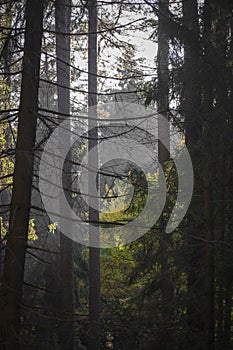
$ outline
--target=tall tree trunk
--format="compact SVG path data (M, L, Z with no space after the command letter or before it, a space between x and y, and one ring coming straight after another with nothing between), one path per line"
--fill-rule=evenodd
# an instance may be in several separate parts
M168 69L169 61L169 37L166 33L165 28L164 17L166 18L168 16L168 12L169 0L159 0L159 13L158 36L158 52L157 56L158 72L158 113L159 113L166 118L168 117L169 107L169 67ZM160 162L165 162L169 160L170 156L170 151L163 144L160 140L164 138L169 145L170 132L169 128L169 124L165 123L162 118L159 118L158 123L158 138L159 136L158 146L159 158Z
M18 122L18 132L15 161L15 168L13 180L13 189L10 213L9 235L7 241L3 278L1 289L1 296L0 333L2 340L3 348L9 350L20 349L20 306L22 297L25 257L27 241L30 209L32 177L33 177L33 168L38 102L38 92L39 80L40 58L42 33L43 11L43 0L27 0L25 12L26 18L26 24L23 67L19 117Z
M224 344L227 348L232 349L233 340L232 333L233 335L232 324L233 317L232 316L233 304L232 300L233 292L232 264L231 265L232 257L232 251L230 247L227 255L225 250L224 253L224 262L225 260L224 269L224 284L225 290L223 298L224 304L224 312L223 316L224 332L224 338L225 342ZM225 205L225 215L226 219L225 226L225 240L229 243L231 247L232 237L231 223L232 221L232 205L230 204L232 200L233 186L233 179L232 175L233 171L232 158L232 142L228 144L224 137L224 145L227 150L225 154L226 164L226 171L228 176L226 176L225 181L226 186L225 197L226 202ZM233 99L232 80L232 76L227 75L228 95L228 117L226 120L226 131L227 135L231 135L233 131L232 121L229 124L229 116L233 116ZM232 63L233 57L233 22L232 9L233 5L230 1L230 8L227 13L231 13L230 22L230 32L231 36L230 45L230 49L228 55L228 61Z
M98 152L97 148L98 142L97 115L97 45L97 4L96 0L88 0L88 74L88 106L89 110L88 131L88 151L95 147L96 151L91 156L89 152L89 169L94 169L94 171L98 169ZM100 248L90 247L89 250L89 318L90 326L89 331L88 350L98 350L100 347L100 311L101 307L100 292ZM93 208L98 208L98 198L94 198L90 195L89 200L89 218L90 224L98 223L99 219L99 212ZM99 230L98 225L94 229L91 225L89 233L90 245L98 246L99 240ZM96 186L96 183L92 181L90 174L89 175L89 194L93 193L93 186Z
M233 333L232 328L232 324L233 316L232 318L233 303L232 299L233 293L233 287L232 264L232 251L231 247L232 237L231 225L232 215L232 207L231 205L227 208L230 210L226 213L229 221L230 227L229 226L226 235L226 241L230 244L230 248L227 252L225 249L224 270L224 297L223 295L224 304L223 325L224 323L223 337L223 341L221 346L227 349L232 349L233 341L232 335ZM230 153L227 160L227 168L229 176L228 179L228 184L226 196L226 199L228 203L232 201L233 183L233 179L231 174L233 173L232 156L232 143L231 146Z
M227 66L228 36L231 31L230 15L232 6L230 3L223 6L220 3L215 10L215 41L218 52L218 58L219 62L218 69L218 73L215 77L216 95L216 100L214 117L213 128L211 135L214 140L219 139L219 151L216 156L215 144L213 147L214 156L218 158L218 167L215 172L216 173L217 189L218 201L219 205L216 209L218 213L216 225L218 229L217 241L219 242L216 258L216 286L217 288L216 299L217 313L216 311L217 340L218 346L223 346L223 322L224 300L224 276L226 268L225 263L226 259L224 243L225 237L226 222L225 218L226 214L226 193L228 178L228 173L227 155L229 151L229 145L225 143L225 126L228 119L228 112L226 107L228 103L228 91L229 93Z
M202 223L202 219L198 213L202 207L201 202L202 173L200 156L201 144L202 121L200 116L201 93L200 70L201 70L200 51L199 47L195 44L199 39L198 6L197 0L183 0L183 22L185 27L192 31L194 41L185 42L184 49L184 73L183 98L182 105L185 118L185 125L186 143L192 158L195 177L194 190L193 198L189 210L187 217L187 238L186 242L187 258L187 273L188 289L186 306L187 308L187 341L186 346L193 350L202 349L202 344L204 341L203 326L203 319L201 307L203 303L203 289L202 270L203 254L200 233L200 228Z
M172 243L170 236L165 233L166 222L162 219L162 229L160 238L161 256L161 331L159 343L165 349L170 349L172 342L172 321L173 309L172 305L173 301L173 293L174 287L169 275L168 250ZM159 0L159 15L158 38L158 54L157 58L158 68L158 111L160 115L167 119L169 111L169 38L166 33L164 20L168 15L169 0ZM163 118L158 117L158 155L159 161L162 165L165 171L166 163L170 158L170 148L169 150L170 136L169 123L166 123ZM164 140L164 143L160 140Z
M213 16L212 3L210 0L206 0L204 11L204 46L205 50L204 54L205 80L203 86L203 112L206 120L210 126L203 131L203 135L206 155L205 155L203 164L204 170L204 191L203 195L204 207L204 217L205 247L205 298L204 311L205 333L205 347L207 350L211 350L215 348L215 342L214 338L215 332L214 297L214 273L215 275L214 267L213 244L213 229L212 225L213 221L212 212L212 196L211 179L213 167L213 158L212 131L213 131L212 126L211 119L213 116L213 80L211 66L214 58L210 47L212 32L212 26Z
M60 345L62 350L73 350L76 348L75 341L75 321L74 316L75 312L74 293L74 275L73 242L66 236L62 232L71 228L61 225L60 242L60 289L61 311L61 318L63 319L60 330ZM55 6L56 16L56 54L57 58L58 108L59 113L64 113L64 115L70 115L70 49L70 36L67 34L70 33L71 10L72 0L56 0ZM66 160L64 164L64 190L68 191L71 184L71 163ZM61 202L60 207L61 214L65 216L63 204ZM61 116L59 120L60 123L64 121L65 117ZM62 147L61 143L58 147Z
M219 172L218 177L220 189L220 201L219 216L218 235L217 239L219 243L218 253L218 257L219 271L217 278L217 286L218 284L216 299L217 297L217 313L216 317L217 325L217 342L220 347L223 341L223 314L224 292L224 279L222 271L222 266L224 266L224 253L223 244L225 237L225 199L226 183L225 179L226 173L226 163L224 157L225 154L223 141L221 138L221 150L219 164Z
M212 190L210 184L210 179L211 173L210 171L211 167L209 162L206 158L204 173L204 212L205 226L204 224L205 232L205 242L206 240L205 249L205 329L206 349L210 350L214 349L215 318L214 315L214 268L213 245L213 240L212 213L211 200Z

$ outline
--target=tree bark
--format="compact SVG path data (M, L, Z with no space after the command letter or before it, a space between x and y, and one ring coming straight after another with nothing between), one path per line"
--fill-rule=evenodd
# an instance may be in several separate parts
M186 41L184 45L184 79L183 86L182 107L185 120L185 126L186 144L191 155L195 178L193 198L189 210L187 217L187 226L186 230L187 234L186 244L187 256L187 266L186 270L187 274L188 289L186 305L187 309L187 341L186 346L192 349L202 349L202 345L204 340L202 308L203 302L203 280L202 276L203 254L201 239L202 216L198 215L199 210L203 207L201 200L202 174L201 147L202 120L200 112L201 98L201 83L200 79L201 63L201 53L199 50L199 45L195 45L199 40L198 5L197 0L183 0L183 21L184 25L192 34L194 40Z
M213 350L215 347L215 337L214 292L214 283L215 273L214 266L213 243L214 238L213 231L212 200L211 173L213 170L213 152L214 146L212 143L212 125L210 121L213 116L213 79L211 67L214 58L211 54L210 48L208 43L211 43L213 16L214 15L211 0L205 0L204 17L204 28L205 50L204 54L205 74L205 78L203 86L203 114L209 125L203 133L204 142L206 155L205 155L203 164L204 170L203 180L204 186L203 200L204 204L204 219L205 245L205 298L204 311L205 333L205 348L208 350Z
M168 117L169 107L169 67L168 69L169 61L169 38L165 30L165 24L163 19L167 17L169 2L169 0L159 0L159 13L158 36L158 52L157 56L158 72L158 113L162 115L166 118ZM169 144L170 135L169 124L163 122L163 118L159 118L158 123L158 137L159 139L158 144L158 148L159 158L160 162L165 162L169 160L170 156L170 150L165 147L160 140L164 138L167 142Z
M90 119L88 121L88 151L95 147L96 149L93 155L89 155L89 169L98 170L98 152L97 148L98 144L97 113L97 47L97 4L96 0L88 0L88 74L88 101L89 115ZM88 350L98 350L100 347L100 314L101 310L100 289L100 248L90 247L89 250L89 319L90 325L89 329ZM98 210L94 209L98 207L98 198L94 198L90 195L89 200L89 218L90 224L97 223L96 227L90 226L89 235L90 245L98 246L99 240L99 229L98 225L99 219L99 215ZM91 181L92 180L89 173L89 194L93 193L92 187L97 185Z
M219 150L216 156L215 145L213 145L214 151L213 149L214 156L218 159L216 172L218 202L219 204L216 209L219 214L215 220L217 228L217 233L218 249L215 255L216 257L216 304L217 308L216 315L216 339L218 346L222 347L224 343L224 331L223 327L224 321L224 294L226 262L226 257L224 244L226 227L226 193L229 173L227 156L229 151L229 145L225 143L225 125L228 118L228 112L226 108L228 101L228 95L231 88L228 85L227 61L228 43L228 36L231 29L230 16L232 5L229 3L223 7L219 4L215 10L215 42L218 50L221 63L218 67L218 74L215 75L216 97L216 101L213 126L214 125L211 135L214 140L218 140Z
M27 0L25 12L26 18L26 25L22 79L19 116L18 121L18 132L15 161L15 168L13 180L13 189L10 213L9 236L7 240L3 278L1 289L0 333L2 340L2 348L9 350L20 349L20 307L22 296L24 269L26 248L27 242L31 195L31 189L33 174L34 150L35 145L36 127L38 104L38 95L40 60L43 16L43 1L39 0Z
M61 312L61 317L63 320L60 329L60 345L62 350L76 350L75 333L75 320L74 316L75 312L74 293L74 270L73 247L73 242L62 233L71 228L64 226L61 222L60 243L60 290ZM56 0L55 6L56 30L56 56L57 58L58 108L59 113L64 113L64 115L70 115L70 65L70 36L61 34L62 33L70 33L71 10L72 0ZM71 164L67 159L64 164L64 177L63 181L64 191L69 191L71 184ZM66 217L62 203L60 203L60 213ZM60 116L58 121L62 123L66 117ZM61 143L58 147L62 147Z
M165 349L170 349L172 345L172 328L173 306L172 308L174 287L169 275L168 252L168 248L172 246L172 241L169 235L165 233L166 222L162 217L161 224L163 228L160 233L161 261L161 329L159 342L161 347ZM169 38L165 30L165 25L164 18L168 17L169 0L159 0L159 13L158 20L159 18L158 31L158 54L157 58L158 70L158 113L166 119L168 119L169 107ZM169 123L167 123L159 115L158 120L158 155L159 161L166 172L166 163L170 158L170 136ZM164 140L165 144L160 140Z

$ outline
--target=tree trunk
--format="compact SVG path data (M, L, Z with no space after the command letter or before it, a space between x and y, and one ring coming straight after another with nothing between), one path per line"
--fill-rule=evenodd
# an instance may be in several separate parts
M169 37L166 33L164 26L165 26L163 18L169 15L166 13L168 12L169 0L159 0L159 15L158 38L158 52L157 56L158 72L158 112L166 118L168 117L169 107L169 71L168 67L169 63ZM159 118L158 123L158 137L159 139L158 144L158 148L159 158L160 162L165 162L169 160L170 156L170 151L162 144L161 139L165 138L169 145L170 132L168 124L163 122L163 118Z
M224 276L223 280L224 286L224 291L223 300L224 304L223 325L224 323L223 330L223 341L221 346L227 349L232 349L233 340L232 335L233 331L232 330L232 316L233 304L232 300L233 290L232 261L232 249L230 248L227 252L225 249L224 263L225 261L224 268ZM233 173L232 156L232 151L230 150L230 154L227 160L227 167L229 176L228 179L228 189L226 195L227 203L232 200L233 183L233 179L231 175ZM229 227L229 232L227 229L226 240L231 248L232 240L232 236L231 227ZM231 223L232 214L232 209L229 205L229 211L226 213L228 218L227 222Z
M213 130L212 129L211 118L213 118L213 77L211 68L211 64L213 59L213 54L210 50L209 44L211 43L212 27L213 15L212 4L210 0L206 0L204 11L204 42L205 50L204 54L205 74L205 78L203 86L203 113L206 119L209 123L209 127L204 130L203 134L206 156L205 156L203 165L204 169L204 191L203 195L204 207L204 217L205 247L205 302L204 311L205 333L205 348L208 350L213 350L215 347L215 326L214 303L214 279L215 275L214 266L213 243L213 229L212 225L213 221L211 204L212 202L211 173L213 169L213 155L214 145L212 145Z
M62 350L73 350L76 348L75 339L75 321L74 316L75 312L74 293L74 272L73 249L73 242L61 232L71 228L64 226L61 222L60 245L60 289L61 311L61 317L63 320L60 329L60 345ZM56 16L56 56L57 58L58 108L59 113L64 113L65 116L70 114L70 61L70 36L62 34L61 33L70 33L71 10L72 0L56 0L55 6ZM68 191L71 184L71 163L66 160L64 164L64 180L63 178L64 191ZM66 217L62 203L60 205L60 213ZM59 119L60 124L64 121L65 117L61 116ZM62 144L58 146L62 148Z
M224 292L224 280L222 270L222 266L224 266L224 250L222 246L225 238L225 199L226 183L225 179L226 173L225 168L226 170L226 163L224 157L225 152L223 151L224 149L223 140L221 140L221 151L220 156L221 158L219 162L219 172L218 177L220 188L220 199L219 218L218 241L219 242L218 257L219 271L217 280L218 288L217 297L216 295L217 301L217 313L216 317L217 325L217 341L220 347L223 340L223 314Z
M224 289L223 302L224 302L223 325L223 336L225 342L222 344L228 349L232 349L233 339L232 321L233 319L232 315L233 305L232 299L233 293L233 288L232 265L231 263L232 259L232 252L231 247L226 255L226 250L224 250L224 273L223 277ZM227 143L224 137L224 145L227 150L224 154L226 162L226 171L227 175L225 178L225 195L224 199L226 200L224 210L225 208L225 233L224 238L227 243L231 246L232 240L232 232L231 228L232 216L232 205L230 204L232 200L233 186L233 179L232 175L233 171L232 158L232 143ZM229 118L229 115L233 115L233 100L232 81L232 77L227 76L228 94L228 112L227 117ZM228 61L232 63L233 57L233 19L231 15L230 20L230 34L231 32L230 49L228 55ZM232 132L232 122L229 126L229 120L230 119L226 119L227 123L226 134L231 136ZM227 13L232 13L232 2L229 3L230 7ZM224 23L222 21L222 26Z
M34 152L36 131L36 127L38 104L38 94L40 59L42 32L43 10L43 1L39 0L27 0L25 12L26 16L26 24L24 56L22 78L19 118L18 121L18 135L16 149L15 164L15 168L13 180L13 189L10 214L9 236L7 242L5 257L5 261L1 291L0 333L2 340L3 348L9 350L20 349L20 307L22 296L25 257L27 241L29 217L30 212L31 190L33 171Z
M173 309L172 305L173 301L173 293L174 287L169 275L168 250L172 246L172 241L169 235L165 233L166 222L162 218L161 223L163 228L160 233L161 261L161 329L159 342L161 347L165 349L170 349L172 345L172 325ZM168 15L169 0L159 0L159 15L158 38L158 54L157 58L158 68L158 111L160 115L167 119L169 110L169 67L168 69L169 61L169 38L166 33L164 20ZM166 163L170 158L170 151L169 147L170 141L170 136L169 123L164 122L164 119L159 117L158 120L158 155L159 161L166 172ZM165 144L163 144L161 140L164 140Z
M197 0L191 0L189 1L183 0L183 18L184 26L188 27L192 32L194 40L189 42L185 42L184 49L184 75L182 103L182 107L185 119L185 127L186 143L192 158L192 162L195 176L194 191L192 200L187 217L187 237L186 241L187 259L187 266L186 270L187 274L188 289L186 305L187 309L187 326L186 346L193 350L202 349L202 344L204 341L203 327L204 329L201 306L203 303L203 282L202 275L203 255L200 231L202 223L202 218L199 212L202 207L201 198L202 177L200 143L201 143L202 121L200 112L201 98L201 93L200 70L201 70L200 51L195 43L199 41L198 5Z
M210 166L209 161L206 160L204 172L204 201L205 237L206 244L205 245L205 328L206 336L205 334L206 344L206 349L210 350L214 349L214 334L215 330L214 305L214 268L213 245L213 239L212 216L211 199L210 172L211 167Z
M216 296L216 304L217 308L216 317L217 334L216 335L218 346L222 347L224 339L223 335L224 303L224 290L226 267L226 257L224 244L226 225L226 196L227 184L229 181L228 176L229 172L228 168L227 155L229 151L229 145L225 143L225 125L228 118L228 113L227 109L229 89L232 89L228 85L228 74L226 68L228 64L227 61L227 53L228 49L227 44L229 32L231 29L230 16L232 5L229 3L226 8L219 4L215 9L215 40L220 62L218 69L218 73L215 77L216 95L216 99L214 119L213 123L214 127L211 135L215 141L218 139L219 148L219 152L217 153L218 165L217 169L215 170L217 183L218 184L217 188L218 202L219 204L216 209L219 214L216 218L217 233L218 248L216 256L216 285L217 289ZM216 158L215 145L213 145L214 155Z
M96 0L89 0L88 3L88 69L88 99L89 115L90 119L88 121L88 150L98 146L97 112L97 34L97 4ZM100 248L90 247L89 250L89 321L90 323L88 345L88 350L96 350L100 349L100 311L101 307L100 292ZM97 210L92 208L98 208L98 199L91 196L89 198L89 218L90 224L99 222L99 214ZM89 237L90 241L90 245L98 246L99 242L99 229L98 224L94 228L90 225ZM89 169L98 169L98 151L96 147L96 151L91 156L89 152ZM97 185L92 181L89 173L89 194L93 193L93 187Z

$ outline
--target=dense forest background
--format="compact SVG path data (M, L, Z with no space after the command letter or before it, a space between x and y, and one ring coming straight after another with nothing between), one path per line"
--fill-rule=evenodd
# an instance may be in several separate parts
M219 350L231 350L233 346L233 258L232 213L233 179L232 174L233 128L233 3L229 0L120 0L114 1L82 0L0 0L0 85L1 89L0 104L0 350L28 349L95 350L99 349L136 350ZM165 234L165 228L177 198L179 180L168 149L158 141L158 156L166 177L167 189L167 201L160 220L140 238L126 245L109 249L88 247L71 240L55 221L51 221L44 208L39 188L39 164L45 144L57 126L74 115L81 127L95 126L85 140L72 146L65 162L63 183L69 205L78 211L80 207L80 195L76 182L77 165L83 153L98 143L97 121L83 120L81 110L112 101L123 101L154 108L185 136L183 141L191 155L194 173L194 187L192 200L185 218L173 232ZM125 213L102 216L83 205L82 214L100 222L99 229L106 223L124 224L138 216L145 203L147 193L146 180L140 168L124 166L125 175L134 187L133 201ZM107 181L105 167L105 182L100 186L108 205L114 207L115 196L120 203L128 187L115 185L112 175ZM144 134L135 132L134 137L144 139ZM158 181L155 174L151 174L151 181ZM164 132L169 142L169 129ZM98 165L98 159L93 158L93 164Z

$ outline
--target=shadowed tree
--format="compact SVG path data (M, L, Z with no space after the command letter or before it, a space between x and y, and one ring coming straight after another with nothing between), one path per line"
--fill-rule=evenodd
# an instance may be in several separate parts
M33 173L34 151L35 143L37 114L38 106L38 92L42 31L43 11L44 1L40 0L27 0L25 9L26 23L23 66L20 105L18 123L18 133L15 160L15 167L13 181L13 190L10 211L9 233L7 241L5 256L5 260L1 292L0 334L3 348L7 350L20 349L20 313L24 273L25 257L27 242L31 195L31 189Z
M169 124L164 121L168 118L169 110L169 37L165 30L165 23L164 19L168 16L169 0L160 0L158 8L158 53L157 57L158 71L158 113L166 119L158 117L158 153L159 161L165 170L166 163L170 158L170 135ZM161 221L162 229L160 233L161 261L161 329L159 342L162 347L166 349L170 349L172 342L172 334L171 329L173 310L172 304L173 300L173 291L174 287L169 275L168 252L168 247L172 245L172 241L169 235L165 233L166 224L163 217Z
M201 237L200 227L202 219L196 212L202 207L200 191L202 186L201 171L200 145L202 129L202 123L200 111L201 95L200 68L201 70L201 53L198 45L199 39L198 4L197 0L187 1L183 0L183 21L185 26L192 34L194 40L185 41L184 46L184 75L182 93L182 108L185 119L185 127L186 143L191 155L195 175L194 194L187 217L187 238L186 242L187 256L187 266L186 270L187 274L188 289L187 302L187 345L192 349L200 349L203 338L203 320L202 311L203 299L201 290L203 281L202 276L203 254L202 245L199 240ZM199 343L196 342L197 333L199 337Z
M70 38L71 37L67 34L70 33L71 11L72 0L56 0L55 4L56 30L56 46L57 68L57 76L58 106L58 110L60 114L59 121L61 124L70 112ZM61 322L60 333L60 340L61 348L65 350L73 350L76 348L75 341L75 322L74 315L75 311L74 294L74 271L73 248L73 242L61 232L60 235L60 289L61 311L61 318L64 320ZM64 164L64 170L63 185L65 191L69 191L71 183L71 163L67 160ZM61 215L65 215L64 206L60 202L60 211ZM71 228L62 225L62 230L64 233ZM62 140L61 138L60 143L59 147L62 147Z
M88 126L88 151L97 146L98 142L97 115L97 4L96 0L89 0L87 4L88 6L88 106L89 110L88 117L89 115ZM100 297L100 248L90 247L89 250L89 320L90 324L88 338L88 350L98 350L100 347L100 304L101 304ZM94 208L98 207L98 198L92 198L90 195L89 200L89 222L90 220L89 239L90 245L98 247L99 239L99 229L98 225L99 219L99 212ZM89 169L94 169L94 171L98 169L98 151L94 151L92 155L89 152L89 160L88 158ZM91 176L89 176L89 192L90 194L94 193L92 187L97 185L91 181ZM98 223L94 228L93 223Z

